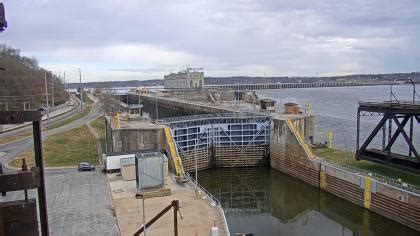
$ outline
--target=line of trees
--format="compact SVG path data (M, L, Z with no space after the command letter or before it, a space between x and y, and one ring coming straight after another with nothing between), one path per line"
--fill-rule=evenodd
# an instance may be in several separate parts
M8 46L4 44L0 44L0 110L22 110L35 109L46 105L45 92L45 83L44 76L47 75L49 102L50 106L57 105L63 103L68 99L68 95L65 90L63 81L55 75L43 68L39 66L38 62L35 58L31 58L20 55L21 51L17 49ZM51 103L54 99L54 104Z

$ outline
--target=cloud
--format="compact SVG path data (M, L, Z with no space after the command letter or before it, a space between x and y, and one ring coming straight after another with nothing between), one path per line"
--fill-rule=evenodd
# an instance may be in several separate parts
M39 1L22 0L5 2L9 27L0 37L0 41L19 48L28 55L37 57L41 64L53 68L79 66L91 73L90 80L139 78L148 79L150 75L109 71L110 68L176 68L188 64L205 67L240 68L232 71L208 71L206 75L264 75L271 76L348 74L353 73L380 73L419 70L420 50L417 40L420 35L420 2L413 0L361 0L343 1L321 0L317 1L303 0L288 1L266 0L194 1L132 0L103 0L81 1L47 0ZM163 73L151 74L156 77L162 77Z

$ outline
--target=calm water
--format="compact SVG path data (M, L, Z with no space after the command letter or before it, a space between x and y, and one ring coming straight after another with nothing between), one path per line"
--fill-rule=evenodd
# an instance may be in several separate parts
M419 235L419 233L379 215L368 211L351 203L317 189L303 182L269 168L226 168L208 170L199 172L199 182L217 198L219 199L225 212L231 233L252 233L256 235L340 235Z
M295 102L305 109L305 104L312 104L312 112L316 117L315 131L316 131L315 141L322 142L326 140L326 137L320 137L318 133L322 132L333 131L333 145L350 150L355 150L356 142L356 122L358 101L380 101L389 100L390 90L390 86L371 86L369 87L357 87L323 88L292 89L276 90L258 90L257 93L260 98L269 98L277 100L277 110L283 110L283 104L287 102ZM378 123L378 117L361 117L361 144ZM393 90L399 100L412 100L412 86L400 85L402 86L394 86ZM407 146L400 136L394 145L392 151L407 155L408 153L408 144ZM415 122L415 128L414 145L420 148L420 128L419 124ZM373 142L371 147L380 147L382 140L380 134ZM415 98L420 102L420 96ZM395 126L392 130L397 130Z

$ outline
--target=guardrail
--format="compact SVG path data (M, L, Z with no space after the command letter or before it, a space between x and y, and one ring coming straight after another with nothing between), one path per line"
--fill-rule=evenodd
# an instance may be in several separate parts
M420 194L420 187L418 186L403 182L400 180L395 179L378 174L374 173L348 165L328 160L324 158L316 156L316 161L322 164L331 166L346 170L347 171L356 174L373 177L377 182L389 185L398 188L417 194Z
M162 124L166 124L180 121L184 122L192 120L199 120L221 118L247 118L264 119L268 119L269 117L270 116L263 115L259 115L254 113L242 112L235 113L231 112L225 112L221 113L216 113L197 115L183 116L168 118L160 119L156 122Z
M230 232L229 227L227 222L226 217L221 204L220 201L209 192L192 178L190 177L192 176L187 175L187 177L190 181L192 183L198 188L210 199L211 199L218 208L222 218L223 222L225 226L226 234L230 236L231 235Z

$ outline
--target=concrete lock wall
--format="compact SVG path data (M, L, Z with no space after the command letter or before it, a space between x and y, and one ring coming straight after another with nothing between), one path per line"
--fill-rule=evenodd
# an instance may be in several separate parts
M126 152L144 150L154 150L158 151L164 149L165 149L165 137L164 133L163 128L159 127L147 128L149 127L141 128L120 128L112 127L109 119L106 119L106 132L107 152Z
M366 176L355 173L340 166L336 166L331 163L323 162L319 160L311 160L306 154L303 148L287 125L285 120L273 119L270 137L270 165L271 167L337 196L345 199L365 208L410 227L416 230L420 231L420 195L406 190L383 183L370 176Z
M123 152L139 150L159 150L165 147L163 142L164 138L163 129L153 128L155 129L127 129L113 130L112 140L113 140L112 146L114 152Z

